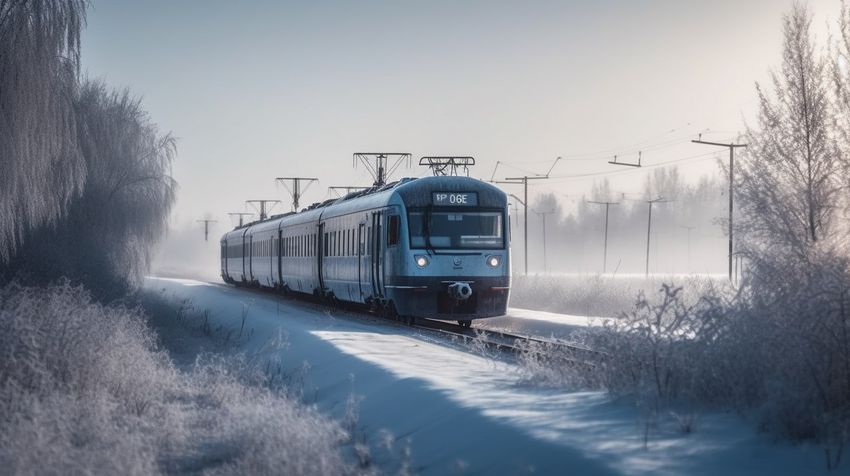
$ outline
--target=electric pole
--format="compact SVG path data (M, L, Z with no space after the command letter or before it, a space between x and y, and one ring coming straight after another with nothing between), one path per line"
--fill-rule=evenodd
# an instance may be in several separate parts
M255 214L254 213L246 212L229 212L228 215L232 217L234 216L238 216L238 227L242 227L243 225L243 217L247 216L251 216Z
M607 273L607 247L608 235L609 213L609 209L610 205L618 205L620 202L596 201L588 201L585 203L594 204L605 205L605 213L604 236L603 266L603 274Z
M648 277L649 271L650 242L651 233L652 213L653 204L658 203L666 203L671 201L669 200L665 200L661 197L657 197L659 198L644 201L648 204L648 218L646 254L646 261L645 276Z
M542 217L543 233L543 260L544 264L543 268L544 270L544 274L548 274L547 248L546 231L546 216L555 212L553 210L540 212L541 211L534 210L532 211Z
M266 204L271 203L273 207L276 204L280 203L280 200L246 200L246 203L250 204L254 207L254 204L259 204L259 220L261 221L267 219L267 213Z
M368 169L374 180L374 186L379 187L386 184L386 180L402 163L407 162L409 167L411 157L411 153L355 153L353 156L354 165L360 162Z
M734 177L734 150L737 148L747 147L747 144L728 143L728 144L705 141L701 141L701 133L699 139L690 141L693 143L723 147L729 148L729 199L728 222L728 276L731 281L733 278L733 213Z
M218 220L205 219L203 220L196 220L196 222L200 222L204 223L204 233L205 241L208 241L209 228L209 224L212 223L216 223L217 221Z
M683 228L687 230L687 270L689 274L691 271L691 231L696 228L693 226L680 225L680 228Z
M521 202L524 208L524 274L528 276L528 180L541 180L548 179L552 170L562 157L557 157L552 165L545 175L539 175L516 177L510 177L506 178L502 181L490 181L491 183L506 184L522 184L524 189L523 200L516 199ZM496 167L500 164L498 161ZM496 170L494 167L494 176Z
M317 182L318 178L296 177L279 177L274 180L283 183L284 187L286 187L289 192L292 199L293 207L293 212L298 212L300 199L302 195L312 183ZM307 182L307 186L302 191L301 184ZM291 188L287 185L286 181L291 181Z

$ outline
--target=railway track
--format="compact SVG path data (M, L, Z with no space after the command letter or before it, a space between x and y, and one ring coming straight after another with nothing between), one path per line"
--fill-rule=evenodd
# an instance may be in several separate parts
M452 341L459 341L465 344L474 344L485 348L513 354L533 354L542 359L563 361L568 363L593 366L603 355L598 351L555 339L548 339L527 335L518 335L484 328L466 327L447 321L417 317L413 322L395 319L377 314L366 309L349 305L337 306L316 301L312 299L299 296L285 295L263 288L236 287L220 283L208 282L214 285L236 290L259 293L302 303L315 309L325 311L331 309L342 312L352 318L396 325L402 327L414 328L430 332Z
M454 339L459 339L466 343L476 343L485 347L516 354L527 353L537 354L541 358L567 361L584 365L593 365L602 356L600 352L570 343L554 339L546 339L533 336L512 334L494 330L465 327L445 321L419 318L410 326L415 328L437 332Z

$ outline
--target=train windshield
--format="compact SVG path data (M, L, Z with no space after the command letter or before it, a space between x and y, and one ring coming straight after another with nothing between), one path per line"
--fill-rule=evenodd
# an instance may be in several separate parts
M431 211L410 211L409 216L410 242L412 248L417 249L429 248L438 249L504 249L503 220L503 214L497 211L477 212Z

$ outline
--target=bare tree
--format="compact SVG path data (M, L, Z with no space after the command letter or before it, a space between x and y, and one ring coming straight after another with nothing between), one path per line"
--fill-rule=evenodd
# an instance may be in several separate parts
M84 183L86 168L76 142L77 135L73 104L78 82L80 33L85 20L86 0L2 0L0 4L0 168L3 172L0 176L0 263L5 262L23 240L28 230L41 225L53 223L65 213L72 197L80 192Z
M803 250L813 243L832 237L836 207L841 203L840 196L847 174L847 163L837 146L828 83L829 76L826 63L818 53L810 33L811 16L804 6L797 4L784 18L784 44L781 70L772 73L773 95L769 94L757 83L760 106L757 128L747 128L749 146L744 152L737 173L741 207L739 225L749 244L789 246L793 249Z

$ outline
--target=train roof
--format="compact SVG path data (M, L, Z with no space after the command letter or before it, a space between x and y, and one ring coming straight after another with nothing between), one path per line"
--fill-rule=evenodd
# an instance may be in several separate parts
M227 238L233 235L240 236L249 228L253 231L276 229L284 222L289 226L315 221L324 215L336 216L363 209L377 208L388 204L392 196L398 195L405 205L415 207L431 205L431 191L462 192L477 192L478 202L483 206L504 207L507 203L507 195L492 184L473 178L461 176L431 176L419 178L406 178L384 185L350 193L340 198L312 204L298 213L292 212L273 216L261 221L250 222L225 234L222 238Z

